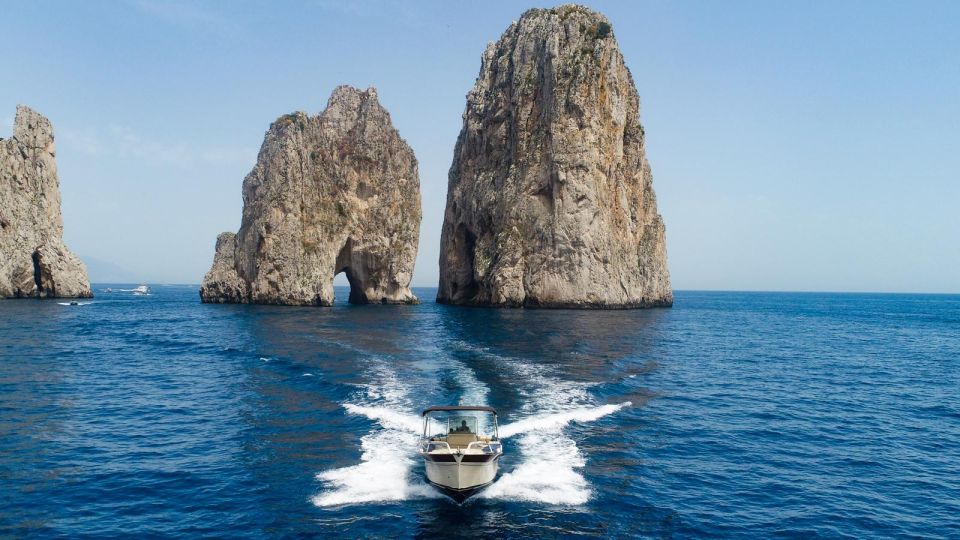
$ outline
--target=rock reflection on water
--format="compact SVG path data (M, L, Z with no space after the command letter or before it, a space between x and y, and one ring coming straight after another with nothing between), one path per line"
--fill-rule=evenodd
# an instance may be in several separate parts
M535 309L484 309L442 306L444 313L443 322L451 339L458 340L502 354L554 365L566 375L582 380L606 382L610 372L618 367L619 362L629 358L631 368L638 359L647 359L650 349L659 337L661 321L668 313L663 309L643 310L557 310Z

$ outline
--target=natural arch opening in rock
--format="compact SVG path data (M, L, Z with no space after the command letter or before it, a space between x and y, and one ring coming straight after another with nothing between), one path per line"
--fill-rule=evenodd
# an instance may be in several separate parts
M42 276L42 271L40 261L40 255L39 251L34 251L32 255L33 268L34 272L34 281L37 292L38 295L42 297L44 292Z
M348 302L352 304L365 304L369 303L368 299L363 291L362 285L357 274L352 267L347 266L340 269L336 272L336 275L343 273L346 277L350 287Z
M455 271L455 276L451 284L451 296L457 301L464 301L469 302L474 300L479 291L479 287L474 278L476 236L465 225L461 224L456 229L454 240L454 248L459 264Z
M350 287L348 302L354 304L365 304L369 303L364 290L362 269L357 266L353 250L354 246L353 238L348 237L337 256L334 278L341 273L345 274Z

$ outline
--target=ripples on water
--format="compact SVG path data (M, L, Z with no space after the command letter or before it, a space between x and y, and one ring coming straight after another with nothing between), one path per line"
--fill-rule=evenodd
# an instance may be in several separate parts
M950 536L960 524L960 296L709 293L680 292L670 311L554 311L465 309L434 305L433 290L418 290L423 306L337 306L327 309L201 305L193 287L157 287L151 297L101 293L90 305L70 306L51 301L0 301L0 536L125 536L129 535L259 537L586 536ZM499 408L506 451L498 482L460 508L425 484L413 448L421 426L418 412L430 404L485 403Z

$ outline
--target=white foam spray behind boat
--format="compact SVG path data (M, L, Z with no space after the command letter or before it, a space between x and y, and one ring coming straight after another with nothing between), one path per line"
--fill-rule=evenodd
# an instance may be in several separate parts
M319 473L316 478L325 484L323 492L313 497L311 502L322 507L374 502L398 501L419 497L434 497L439 495L422 481L418 482L411 479L411 470L415 463L415 447L422 420L414 415L400 411L412 409L408 396L407 387L403 386L396 374L384 362L377 362L372 369L376 374L377 383L365 385L358 398L361 404L349 403L343 405L348 413L367 417L379 424L361 438L361 462L356 465L335 469Z
M348 403L343 406L347 411L352 414L365 416L370 419L376 421L385 428L407 432L414 434L418 434L422 427L422 421L420 417L414 415L401 412L383 406L375 407L357 405Z
M588 461L567 432L571 424L593 422L630 406L630 402L599 405L589 391L590 383L563 380L553 375L547 367L492 353L459 341L453 345L489 357L516 382L518 393L524 398L521 410L511 415L520 419L500 427L500 438L516 441L505 458L511 464L498 480L478 497L562 505L583 505L591 498L591 487L581 471ZM421 409L428 406L431 392L423 389L437 384L435 378L423 377L426 387L418 389L413 387L409 374L401 378L390 363L375 358L369 367L372 377L344 407L348 414L365 417L376 422L369 432L361 437L360 464L320 472L316 477L323 485L323 491L312 498L314 504L324 507L442 497L440 493L424 482L416 453L416 442L422 428ZM464 389L460 404L486 405L490 390L466 364L445 355L439 350L423 351L432 360L419 367L424 374L453 374L459 386Z
M586 461L573 439L563 434L563 430L573 422L585 423L594 421L630 405L630 402L592 407L584 407L565 412L537 415L503 426L500 431L502 438L517 437L523 460L510 472L505 474L484 493L484 497L520 500L562 505L582 505L588 501L591 493L589 483L578 470L586 465Z
M411 387L412 381L425 379L429 387L437 386L435 378L401 378L389 363L381 359L372 359L370 369L372 381L362 386L353 400L343 405L348 414L366 417L376 422L370 431L361 438L361 462L356 465L321 472L315 477L324 484L324 490L311 499L318 506L325 507L365 503L401 501L416 498L434 498L443 496L424 481L416 452L423 421L417 412L432 404L423 402L430 393ZM439 372L453 373L464 389L461 403L484 405L490 389L476 378L475 373L465 365L444 355L439 349L427 350L432 363L423 366L424 373L435 374Z
M610 404L593 407L585 407L565 412L548 414L528 418L500 427L500 434L502 438L510 437L521 433L557 431L574 422L586 423L591 422L618 411L623 408L632 405L630 401L618 404Z
M586 460L576 443L565 431L572 422L584 423L592 422L630 406L630 402L598 405L589 391L591 383L563 380L553 375L548 367L497 354L465 342L459 342L455 345L493 359L501 369L512 372L512 379L520 384L518 391L525 399L521 412L523 418L500 428L500 438L516 438L519 454L510 453L506 458L517 463L510 472L503 473L499 479L482 493L479 497L519 500L558 505L583 505L589 500L592 492L589 483L580 471L586 464Z

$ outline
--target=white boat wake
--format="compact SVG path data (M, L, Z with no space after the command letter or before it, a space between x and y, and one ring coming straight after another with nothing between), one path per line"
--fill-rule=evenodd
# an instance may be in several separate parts
M583 505L590 499L591 490L586 478L577 470L586 466L586 461L573 439L564 434L563 430L573 422L585 423L592 422L629 406L630 402L589 407L583 407L568 411L533 416L504 426L500 431L501 438L517 437L522 459L512 471L502 474L501 478L479 495L483 498L519 500L558 505Z
M416 440L422 428L421 416L385 406L370 406L347 403L344 407L348 413L366 417L377 422L379 426L361 438L361 464L318 473L317 479L327 484L327 491L312 498L314 504L323 507L375 502L403 501L418 498L437 498L443 496L423 481L415 472L418 461L414 450ZM519 500L562 505L580 505L589 501L590 487L585 478L575 469L585 466L585 460L573 440L563 435L562 431L573 422L585 423L591 422L630 406L630 401L530 417L505 426L499 431L502 439L517 437L523 459L511 472L506 473L478 496L485 498Z
M137 296L152 296L150 289L147 285L140 285L136 287L131 289L124 289L120 288L111 290L110 292L130 292Z
M352 414L365 416L370 419L376 421L382 426L387 429L406 431L413 434L419 434L422 427L422 420L418 416L397 411L384 407L375 407L356 405L348 403L343 406L347 411Z
M524 501L557 505L582 505L588 501L592 493L589 483L580 471L587 463L575 441L564 432L571 424L593 422L630 406L630 402L598 405L588 391L590 384L563 380L550 375L542 366L522 363L515 359L495 356L500 367L514 372L515 379L524 383L519 392L527 399L521 412L529 415L499 428L500 438L516 440L515 452L510 452L503 458L517 464L477 496L481 498ZM324 484L323 492L312 497L312 503L321 507L380 502L396 502L413 499L444 497L422 479L415 443L422 429L422 420L411 398L409 389L386 362L378 360L372 368L375 381L363 386L357 399L342 406L349 414L369 418L377 423L361 440L360 464L320 472L315 477ZM449 365L445 365L468 391L464 398L474 399L468 404L485 405L489 390L468 367L451 359ZM425 407L430 404L417 402L418 406Z
M352 414L365 416L380 424L361 438L361 462L356 465L325 471L317 474L316 478L325 484L325 490L311 499L316 506L325 507L362 503L400 501L413 498L436 497L441 496L423 481L418 482L411 479L411 471L415 463L415 448L422 421L414 415L397 411L401 409L409 409L411 405L405 391L398 378L383 362L374 368L380 383L365 386L362 399L366 404L344 404L345 409Z
M419 458L416 453L416 445L422 429L422 419L418 414L407 412L417 410L410 398L410 388L402 383L390 364L376 359L372 368L376 382L364 385L356 403L344 403L344 408L350 414L361 416L374 420L378 425L361 438L361 464L321 472L315 477L325 484L325 490L311 499L314 504L321 507L339 506L349 504L399 501L417 498L435 498L444 497L422 479ZM485 403L489 388L477 379L474 372L461 363L432 351L439 360L439 367L453 373L466 390L463 399L465 403ZM432 374L437 371L438 367L435 363L428 368Z
M586 464L586 460L574 441L564 430L573 422L592 422L629 406L630 402L615 404L598 405L588 390L592 383L564 380L552 375L547 367L492 353L487 349L464 342L457 342L458 346L493 359L501 369L514 372L514 379L524 383L518 392L526 398L522 411L527 417L502 427L500 431L501 438L515 438L520 450L516 466L479 495L481 497L525 501L558 505L583 505L590 499L592 492L589 483L580 471Z
M564 412L554 413L527 418L504 426L500 428L500 437L507 438L519 434L528 434L532 432L556 432L573 422L586 423L594 421L632 405L629 401L618 404L610 404L594 407L584 407Z

